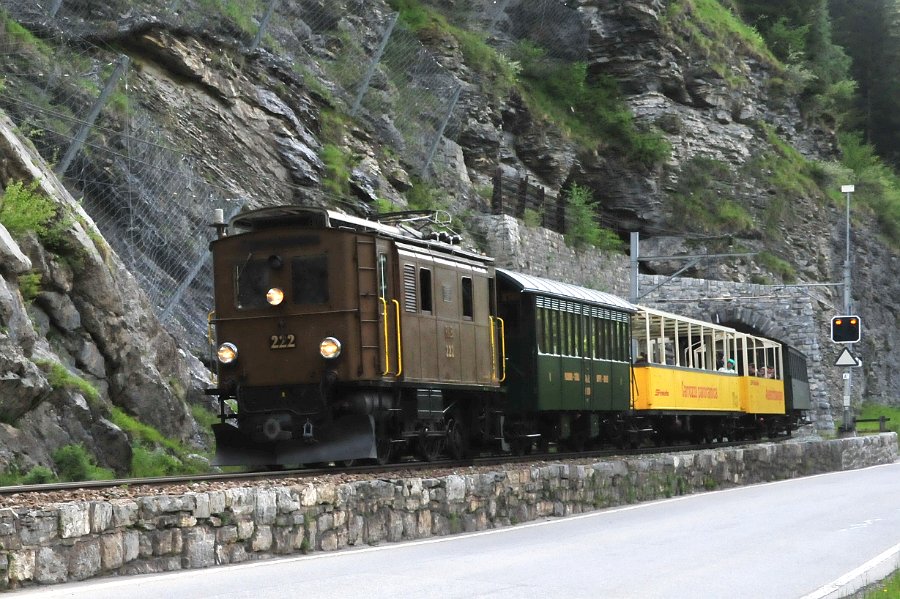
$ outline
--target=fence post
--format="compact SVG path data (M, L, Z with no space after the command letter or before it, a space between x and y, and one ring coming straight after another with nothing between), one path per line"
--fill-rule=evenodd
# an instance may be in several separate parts
M53 0L53 2L48 10L48 13L51 18L55 18L56 15L62 4L63 0Z
M541 217L541 226L544 228L549 228L549 218L546 207L545 202L546 197L545 194L545 188L542 186L538 187L537 200L538 209L540 213Z
M271 0L264 14L255 37L250 47L251 52L256 50L261 42L269 21L273 13L278 2L278 0Z
M492 214L497 215L503 214L503 192L502 185L503 187L501 167L499 166L495 169L495 174L493 178L493 186L491 202Z
M517 195L516 217L520 219L524 218L527 200L528 180L530 176L526 174L524 178L519 180Z
M372 59L360 85L358 92L350 111L351 116L356 116L359 110L363 98L367 90L374 71L381 59L399 16L399 12L393 14L389 23L385 30L379 47Z
M566 194L561 190L557 197L556 213L557 223L557 232L561 234L565 235L567 227L566 226Z
M121 55L114 70L81 126L66 151L63 157L54 169L55 174L59 177L63 176L86 140L88 134L115 87L130 63L129 56Z
M427 180L430 166L441 138L458 101L461 92L462 84L457 84L449 106L447 110L444 118L437 132L436 133L421 173L421 177Z

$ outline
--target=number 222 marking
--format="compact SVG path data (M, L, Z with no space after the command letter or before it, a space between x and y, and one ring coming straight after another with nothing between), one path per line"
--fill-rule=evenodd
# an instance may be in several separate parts
M295 342L295 337L292 333L287 335L274 335L270 337L270 349L284 349L296 347Z

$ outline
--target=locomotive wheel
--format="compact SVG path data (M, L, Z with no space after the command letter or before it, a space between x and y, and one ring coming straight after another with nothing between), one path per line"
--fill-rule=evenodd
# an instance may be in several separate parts
M451 420L448 426L447 443L447 448L450 456L454 459L459 460L469 457L469 449L468 438L465 429L458 420Z
M376 456L373 462L379 465L385 465L391 462L394 457L394 448L388 428L388 423L384 418L380 418L376 424L376 431L375 450Z
M389 436L386 433L377 435L375 447L376 453L375 463L379 465L385 465L391 462L393 458L393 445Z
M440 437L434 436L432 437L421 437L417 443L419 456L424 460L428 462L435 461L439 459L447 441L446 437Z

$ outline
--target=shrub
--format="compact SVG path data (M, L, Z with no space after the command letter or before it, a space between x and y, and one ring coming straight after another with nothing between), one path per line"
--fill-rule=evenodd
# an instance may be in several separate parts
M54 482L58 480L58 478L50 468L43 466L34 466L21 480L21 484L45 484Z
M26 186L22 181L15 181L8 184L0 201L0 221L13 237L20 237L30 231L37 233L39 237L47 235L51 223L56 216L57 210L55 203L41 194L38 190L38 182L34 182Z
M591 191L586 187L573 184L568 193L566 212L567 220L565 240L567 244L576 248L583 248L589 245L604 250L618 251L622 249L625 243L612 231L601 227L597 224L592 202L593 202Z
M18 286L25 302L30 304L37 296L41 290L41 286L42 274L35 272L30 272L28 273L24 273L18 276Z
M97 466L94 459L81 444L65 445L53 452L52 456L61 480L65 481L106 480L114 478L115 474L111 470Z

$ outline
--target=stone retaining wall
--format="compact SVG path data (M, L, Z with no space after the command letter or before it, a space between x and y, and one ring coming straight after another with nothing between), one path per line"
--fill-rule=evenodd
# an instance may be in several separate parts
M709 490L894 462L898 455L897 434L888 434L823 441L797 441L625 459L609 459L590 464L555 464L515 468L488 473L342 483L304 483L280 487L245 487L222 490L105 501L88 501L49 505L41 509L0 508L0 588L56 583L112 574L124 575L206 567L290 554L341 549L350 546L415 539L501 527L550 516L564 516L607 507Z

